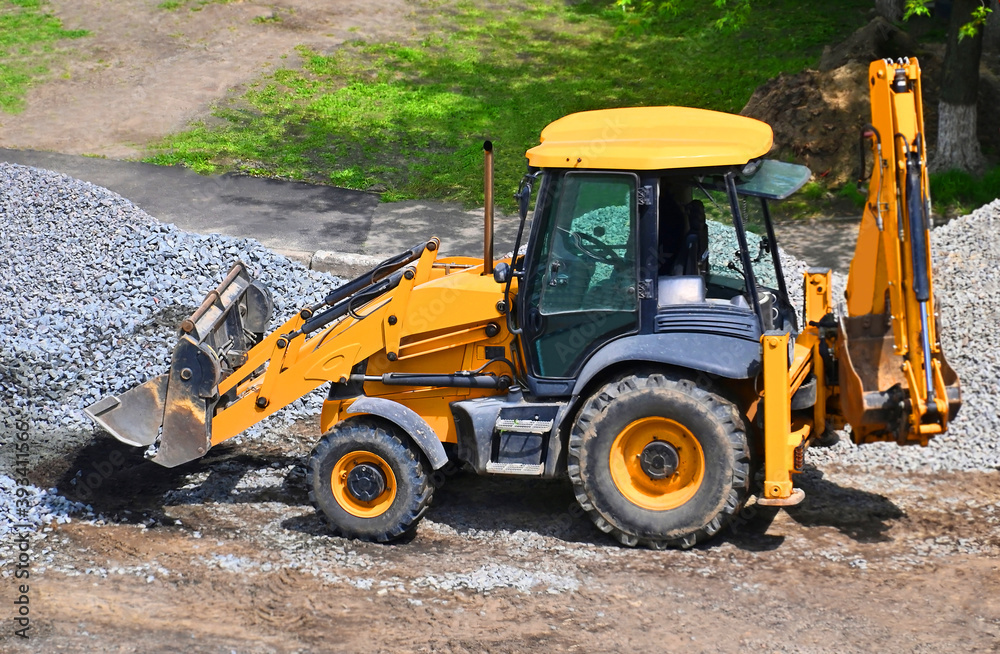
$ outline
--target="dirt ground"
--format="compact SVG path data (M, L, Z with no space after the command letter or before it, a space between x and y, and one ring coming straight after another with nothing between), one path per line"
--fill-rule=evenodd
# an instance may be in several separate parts
M304 45L323 51L350 39L386 38L414 30L413 8L403 0L384 0L375 4L361 0L238 0L225 4L191 2L199 11L184 7L171 12L158 7L162 0L50 0L50 4L66 29L87 29L91 36L65 43L52 68L50 79L29 91L24 112L14 115L0 114L0 143L1 147L99 155L121 159L141 156L146 145L185 127L190 120L207 116L212 103L239 89L272 67L295 63L295 46Z
M1000 473L872 473L834 467L808 470L799 481L808 499L787 512L750 505L726 536L689 551L630 550L619 546L579 515L567 482L480 478L460 470L447 476L414 539L394 546L362 543L330 536L307 500L302 456L310 449L310 426L300 425L255 442L215 448L206 459L172 470L158 467L106 436L35 468L34 482L90 504L96 517L53 525L35 537L32 567L32 633L28 642L0 632L1 651L370 652L481 652L647 650L706 652L863 652L1000 651Z

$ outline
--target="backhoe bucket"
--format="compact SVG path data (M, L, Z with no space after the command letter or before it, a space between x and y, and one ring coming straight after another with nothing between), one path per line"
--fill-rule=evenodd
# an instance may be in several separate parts
M920 443L926 444L926 436L921 437L919 425L910 425L911 395L903 368L904 358L895 352L893 332L888 318L880 314L868 314L854 317L841 317L841 337L836 351L839 363L840 401L844 417L852 426L852 438L856 444L890 440L902 445ZM961 394L958 376L946 361L942 352L934 356L942 372L948 409L947 421L953 420L961 405Z
M180 340L173 353L169 372L117 396L108 396L84 410L93 420L123 443L135 446L152 446L149 455L157 464L173 467L204 455L211 445L211 422L217 402L219 383L245 362L249 351L261 338L269 325L274 303L266 286L251 278L242 262L237 262L219 287L209 293L198 309L180 325Z

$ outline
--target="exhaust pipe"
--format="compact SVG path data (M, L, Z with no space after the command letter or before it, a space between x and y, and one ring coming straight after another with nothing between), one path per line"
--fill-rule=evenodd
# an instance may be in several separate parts
M484 262L483 275L492 275L494 266L493 257L494 223L494 206L493 194L494 186L493 155L493 146L491 141L487 140L484 144L484 199L485 203L484 212Z

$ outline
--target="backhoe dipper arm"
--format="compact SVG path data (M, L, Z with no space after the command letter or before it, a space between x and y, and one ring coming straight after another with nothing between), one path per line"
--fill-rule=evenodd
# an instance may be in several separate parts
M961 400L957 377L944 359L938 337L933 290L929 227L930 201L921 97L920 69L916 58L897 61L882 60L871 63L869 71L872 122L863 129L862 138L869 141L874 158L867 200L847 284L847 315L841 317L837 352L840 363L841 400L845 418L854 428L854 437L857 443L879 440L926 444L929 437L947 430L948 419L956 413Z

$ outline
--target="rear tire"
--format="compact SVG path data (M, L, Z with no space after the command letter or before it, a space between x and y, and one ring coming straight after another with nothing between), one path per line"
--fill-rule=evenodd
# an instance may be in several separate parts
M426 459L409 438L393 425L362 418L353 418L337 425L320 440L309 457L307 475L310 501L321 513L334 532L344 537L370 541L385 542L401 538L413 532L430 503L433 491Z
M605 385L585 403L575 423L569 440L568 471L578 501L601 531L609 533L627 546L644 545L658 549L665 547L687 548L714 535L739 512L750 491L750 457L745 428L739 412L732 403L687 379L659 374L630 375Z

